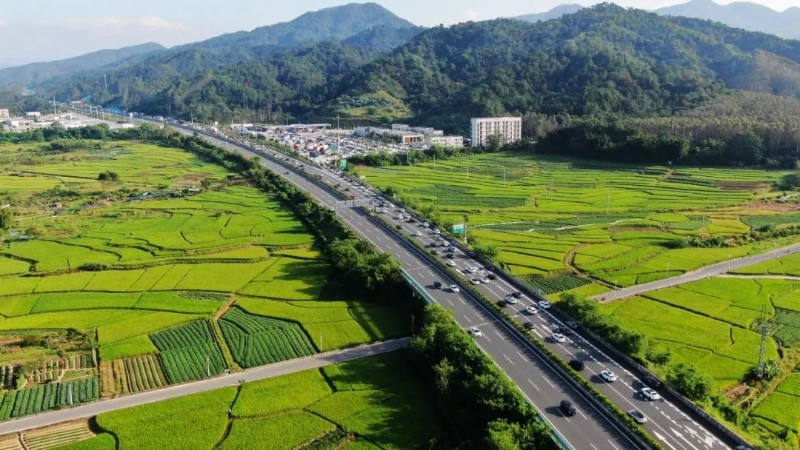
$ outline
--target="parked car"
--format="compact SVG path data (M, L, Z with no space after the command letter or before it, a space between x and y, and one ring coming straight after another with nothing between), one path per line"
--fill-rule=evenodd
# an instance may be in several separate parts
M639 395L643 398L647 400L652 401L660 400L661 398L660 396L654 389L650 388L643 388L639 390Z
M600 373L601 378L607 382L613 382L617 380L618 378L612 371L608 370L605 370Z
M640 424L643 424L647 422L647 419L641 411L634 409L635 410L630 410L627 412L630 417L635 421Z
M573 416L575 415L577 411L575 407L570 401L566 400L562 400L560 403L559 408L565 416Z
M581 371L584 369L585 365L586 364L582 361L577 359L573 359L569 361L570 368L571 367L577 371Z

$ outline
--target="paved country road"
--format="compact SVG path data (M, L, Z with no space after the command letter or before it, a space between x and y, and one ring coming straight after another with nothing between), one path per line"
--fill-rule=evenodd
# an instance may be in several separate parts
M341 362L394 351L408 346L409 338L395 340L365 345L347 349L324 353L245 370L244 371L155 390L95 402L72 408L44 413L12 420L0 423L0 435L38 428L74 420L87 418L113 411L236 385L242 380L249 382L275 377L310 369L318 368Z
M591 297L593 299L608 302L642 294L653 291L681 285L724 274L733 270L790 255L800 253L800 244L793 245L774 250L763 254L734 259L703 267L697 270L678 276L607 292Z

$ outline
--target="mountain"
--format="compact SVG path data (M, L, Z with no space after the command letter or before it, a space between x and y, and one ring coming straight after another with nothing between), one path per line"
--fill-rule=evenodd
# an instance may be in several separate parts
M723 23L729 26L747 30L768 33L789 39L800 39L800 7L795 7L779 12L762 5L748 2L736 2L725 5L721 5L709 0L691 0L689 2L656 10L655 12L662 15L677 16L705 19Z
M96 68L124 60L136 56L147 55L166 49L158 43L147 43L139 45L113 50L103 50L67 59L50 62L42 62L7 68L0 70L0 90L15 88L19 89L36 84L44 80L58 76L64 76L73 74L83 70Z
M407 110L419 120L448 129L464 129L470 116L537 113L578 115L623 114L642 116L665 114L701 103L720 92L727 86L800 97L800 71L792 71L800 61L800 42L735 29L703 20L665 17L639 10L627 10L611 4L603 4L552 20L531 24L516 20L497 20L430 29L391 54L370 63L344 79L339 98L328 103L329 110L341 113L340 101L379 99L398 110Z
M58 77L42 83L38 86L40 92L60 98L90 97L96 102L112 107L131 109L157 111L161 114L183 114L185 105L192 103L184 97L190 92L204 97L210 106L203 111L247 109L253 98L274 98L271 92L264 96L245 88L243 94L252 96L241 100L225 97L239 91L230 83L239 78L232 74L249 75L241 81L249 85L267 85L278 68L269 73L264 63L277 64L273 56L278 54L291 59L295 57L289 50L300 49L331 42L341 42L352 47L369 47L365 54L373 58L406 42L423 30L374 3L344 5L307 13L289 22L258 28L251 31L223 35L200 42L179 46L143 59L136 59L108 70L91 70L70 76ZM218 77L225 78L223 93L203 93L185 89L186 80L195 80L200 87ZM226 99L231 101L225 108L217 107ZM349 62L361 61L362 54ZM104 74L109 84L106 91ZM315 70L313 63L306 70ZM336 60L338 54L332 54L331 59ZM294 86L289 79L288 86Z
M583 6L576 4L564 4L555 7L547 12L534 14L530 14L516 17L515 19L533 23L559 18L564 15L571 14L583 9Z

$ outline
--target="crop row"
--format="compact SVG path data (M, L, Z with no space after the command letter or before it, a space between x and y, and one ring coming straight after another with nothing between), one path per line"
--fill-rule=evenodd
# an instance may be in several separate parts
M234 308L220 320L220 326L232 352L234 359L243 367L251 367L262 365L313 354L315 350L304 330L297 324L270 318L249 314L238 308Z
M213 335L208 321L196 321L185 325L165 330L151 335L150 337L156 347L161 351L172 350L181 348L194 346L208 342L213 341Z
M552 278L531 278L528 282L531 286L546 295L560 292L577 288L590 283L590 280L573 275L565 275Z
M58 383L52 383L12 392L5 394L0 405L0 419L6 419L10 417L19 417L61 407L88 402L99 398L99 385L97 376L77 381Z
M215 342L209 341L198 345L159 352L159 356L167 378L170 384L197 380L222 373L226 368L221 351Z
M126 358L124 360L125 381L127 386L128 392L138 392L161 387L166 385L166 380L157 356L152 354Z
M774 226L793 223L800 223L800 214L785 214L781 215L770 215L748 216L742 216L742 222L755 229L765 226L772 225Z

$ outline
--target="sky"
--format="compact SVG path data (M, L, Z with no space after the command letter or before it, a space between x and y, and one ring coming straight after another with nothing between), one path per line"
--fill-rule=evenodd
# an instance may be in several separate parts
M66 58L102 49L117 48L149 42L157 42L168 47L204 39L224 33L239 31L291 20L305 12L361 0L296 0L289 2L281 0L31 0L9 1L0 10L0 35L5 37L0 48L0 68L38 61L47 61ZM542 12L564 3L577 3L588 6L600 0L373 0L403 18L421 26L447 25L472 20L482 20ZM682 3L688 0L613 0L621 6L652 9ZM778 10L800 5L800 0L750 0ZM733 0L715 0L723 5Z

